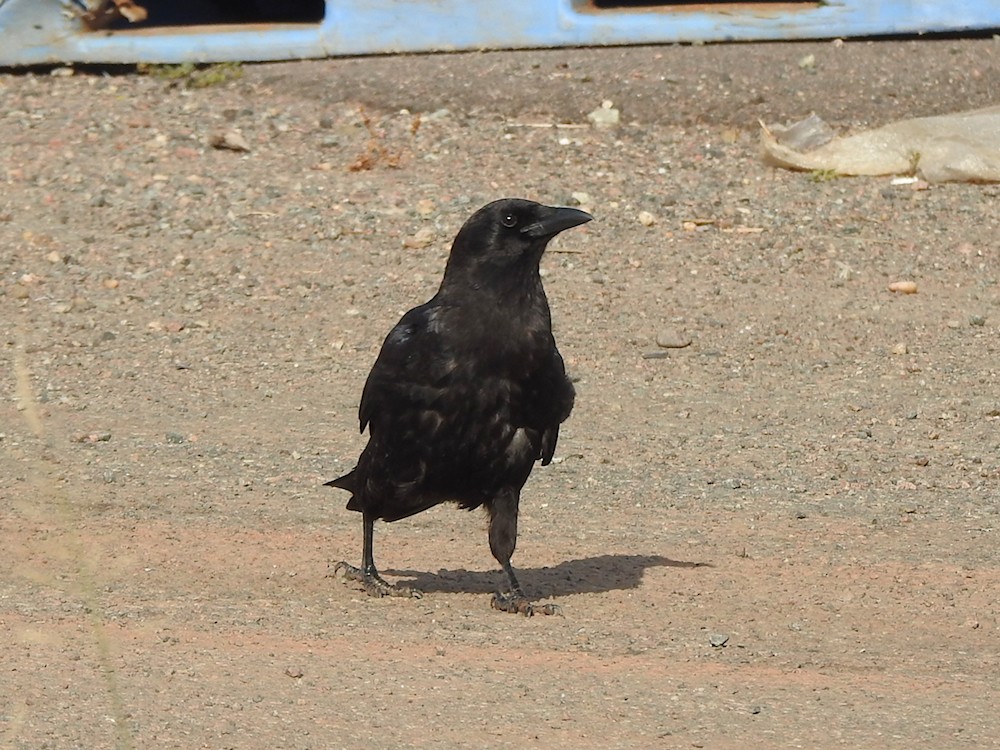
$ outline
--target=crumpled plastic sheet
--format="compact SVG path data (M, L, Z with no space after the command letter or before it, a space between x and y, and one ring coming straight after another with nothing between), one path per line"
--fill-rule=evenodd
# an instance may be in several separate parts
M761 125L761 149L764 162L783 168L810 171L826 171L843 175L916 175L930 183L955 181L985 183L1000 182L1000 105L983 109L946 115L903 120L877 129L841 138L815 114L789 127Z

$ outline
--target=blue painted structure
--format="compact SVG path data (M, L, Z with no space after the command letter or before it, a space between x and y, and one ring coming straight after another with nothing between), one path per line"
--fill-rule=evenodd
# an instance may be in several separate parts
M0 65L23 65L68 62L130 63L160 63L279 60L387 53L687 42L787 40L937 32L1000 28L1000 0L825 0L821 2L741 2L686 5L671 3L600 7L590 0L326 0L324 18L318 23L152 27L107 31L88 31L71 10L80 7L67 0L0 0Z

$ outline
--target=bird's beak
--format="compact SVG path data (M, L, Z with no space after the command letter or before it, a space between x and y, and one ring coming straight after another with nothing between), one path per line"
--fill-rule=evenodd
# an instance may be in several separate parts
M586 223L594 218L588 213L574 208L564 207L547 207L547 213L537 221L522 227L521 232L535 238L551 237L565 230Z

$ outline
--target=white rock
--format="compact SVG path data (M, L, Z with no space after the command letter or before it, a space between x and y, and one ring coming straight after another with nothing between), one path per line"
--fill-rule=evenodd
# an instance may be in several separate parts
M594 110L587 115L587 119L597 128L606 128L617 127L620 122L620 113L618 109L614 108L611 101L605 99L600 108Z

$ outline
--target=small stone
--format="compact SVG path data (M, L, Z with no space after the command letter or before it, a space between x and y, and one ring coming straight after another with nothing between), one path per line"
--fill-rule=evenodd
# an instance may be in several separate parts
M969 318L969 324L973 326L984 326L986 321L985 316L981 315L971 315Z
M888 285L888 290L894 292L904 294L915 294L918 290L916 282L903 280L904 281L894 281Z
M689 338L672 329L664 329L657 334L655 340L658 347L665 348L684 348L690 345L693 341Z
M582 207L589 207L593 206L593 200L589 193L581 191L576 191L571 193L569 204Z
M730 478L723 481L722 485L728 489L734 490L739 489L743 487L742 481L737 478Z
M27 299L30 297L30 293L28 289L24 286L20 284L14 284L11 293L13 298L21 300Z
M217 133L210 137L209 144L214 148L222 150L229 150L239 152L250 152L250 147L249 143L243 135L237 131L233 130L229 130L222 133Z
M451 117L451 111L446 108L441 108L429 113L421 116L421 120L424 122L432 122L445 120Z
M611 101L605 100L599 108L594 110L587 115L587 119L597 128L610 128L617 127L620 122L620 113L618 109L614 108Z
M651 213L647 211L640 211L638 215L638 220L643 226L650 227L654 225L657 221L656 217Z
M433 243L436 236L435 230L431 227L421 227L416 233L409 237L404 238L402 242L403 246L410 249L419 249L427 247Z
M799 59L798 66L802 69L807 70L811 70L815 69L816 65L816 60L815 55L809 54Z
M892 347L891 351L893 355L904 355L908 353L908 348L906 344L902 342L896 344Z
M186 441L186 437L182 434L178 432L167 432L165 435L165 439L168 444L182 444Z
M112 436L110 432L96 432L94 433L77 433L70 437L71 442L77 443L92 444L100 442L106 442L110 441Z
M924 456L919 456L915 457L914 462L917 466L925 466L929 465L930 461L928 457Z
M299 679L303 677L304 673L302 669L298 667L289 667L285 669L285 675L294 679Z
M951 319L946 322L946 326L950 329L956 330L961 328L962 326L961 322L956 319Z
M712 647L717 648L724 647L727 643L729 639L729 635L725 634L716 634L709 634L709 642Z
M422 199L417 202L416 207L417 212L420 216L425 217L432 215L437 209L437 207L434 201L427 199Z
M183 321L177 320L169 320L163 322L163 330L172 333L177 333L183 331L187 325Z
M113 278L109 278L102 281L103 286L107 289L117 289L120 283L118 279Z

